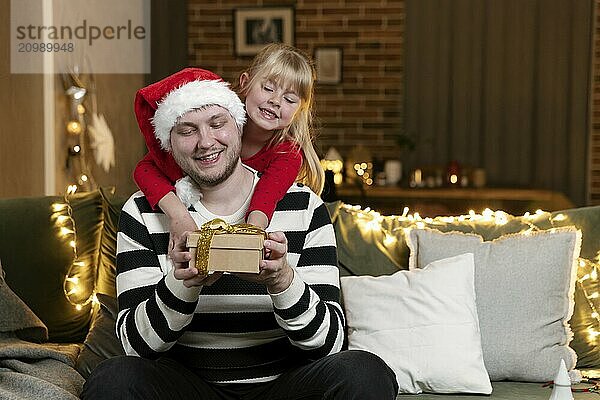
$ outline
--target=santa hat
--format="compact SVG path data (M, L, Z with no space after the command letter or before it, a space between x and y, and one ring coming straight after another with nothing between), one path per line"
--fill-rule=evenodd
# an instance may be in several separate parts
M160 81L139 90L136 95L135 104L135 113L140 127L150 151L159 151L158 144L164 150L170 151L170 132L179 117L191 110L210 105L218 105L228 110L239 127L243 126L246 120L246 115L243 104L235 92L229 88L229 84L225 82L216 74L210 71L197 68L186 68Z

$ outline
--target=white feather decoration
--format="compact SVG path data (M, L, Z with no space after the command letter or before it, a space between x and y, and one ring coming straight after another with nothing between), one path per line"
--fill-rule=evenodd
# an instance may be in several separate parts
M103 168L105 172L108 172L115 163L115 149L113 136L102 114L92 113L92 122L88 125L88 129L90 136L90 146L94 151L94 156L97 164Z

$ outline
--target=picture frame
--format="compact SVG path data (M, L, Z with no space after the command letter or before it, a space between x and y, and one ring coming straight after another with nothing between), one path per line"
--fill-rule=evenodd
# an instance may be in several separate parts
M317 82L323 84L338 84L342 81L343 75L343 49L340 47L317 47L314 51L314 59L316 68Z
M235 54L238 56L252 56L259 52L265 45L275 42L284 43L293 46L295 37L295 12L294 8L289 6L285 7L278 6L276 7L251 7L234 9L233 13L234 35L234 42Z

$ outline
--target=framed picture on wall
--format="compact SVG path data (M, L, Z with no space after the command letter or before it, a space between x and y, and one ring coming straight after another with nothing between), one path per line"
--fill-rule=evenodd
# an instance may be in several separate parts
M314 51L314 59L316 68L317 82L324 84L339 84L342 80L342 69L343 51L341 47L317 47Z
M235 54L241 56L253 56L267 44L277 42L294 45L295 24L293 7L255 7L251 8L240 8L234 10L234 36Z

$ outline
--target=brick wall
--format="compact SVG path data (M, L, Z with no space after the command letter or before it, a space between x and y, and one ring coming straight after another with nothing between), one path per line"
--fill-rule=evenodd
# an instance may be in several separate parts
M595 0L594 35L592 41L593 50L592 51L592 87L591 110L591 132L589 154L589 159L588 200L588 204L600 204L600 0Z
M299 0L286 3L295 7L295 45L311 55L317 46L338 46L343 48L343 81L336 85L316 85L316 113L321 123L317 144L321 151L325 151L334 144L344 156L354 146L360 143L367 145L373 153L382 158L391 158L397 156L397 151L394 147L395 137L402 129L403 107L403 41L405 17L404 0ZM234 80L252 57L236 57L234 53L233 32L233 10L239 7L283 5L277 1L189 0L189 63L218 71L227 80ZM588 204L600 204L600 0L596 0L593 46L593 64L590 144L589 149Z
M250 61L252 57L235 57L234 52L233 29L233 10L238 7L292 5L295 9L295 46L311 55L318 46L334 46L343 48L343 78L341 83L332 85L318 84L316 88L316 115L321 123L317 145L324 153L332 144L345 156L353 146L361 143L369 147L374 154L384 158L398 156L394 147L396 135L400 132L402 122L403 82L402 54L404 22L404 0L301 0L285 3L272 1L188 0L189 64L218 71L226 80L233 81Z

